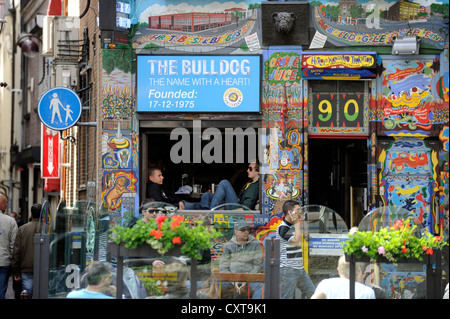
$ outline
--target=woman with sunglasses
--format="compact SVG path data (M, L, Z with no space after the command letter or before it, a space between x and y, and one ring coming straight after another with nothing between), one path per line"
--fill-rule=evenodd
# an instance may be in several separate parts
M222 204L240 204L245 206L252 210L254 210L259 197L259 179L260 175L259 168L259 163L257 160L250 163L247 169L247 172L249 180L243 187L240 193L237 196L229 180L222 180L218 185L214 194L208 192L203 194L201 200L201 206L205 209L210 209Z

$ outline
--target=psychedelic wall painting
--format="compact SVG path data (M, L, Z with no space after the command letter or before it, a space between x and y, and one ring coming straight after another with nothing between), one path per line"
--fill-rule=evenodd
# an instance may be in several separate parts
M102 165L103 169L102 190L102 205L110 214L113 221L123 218L128 219L138 211L139 202L138 169L137 165L138 161L138 156L139 140L136 132L132 130L131 120L126 121L107 121L103 122L102 142Z
M121 49L102 50L103 57L102 80L102 116L103 120L118 119L127 119L132 118L135 114L136 101L135 88L133 84L136 71L133 65L134 55L133 50Z
M421 299L425 297L419 287L421 287L426 284L426 277L424 274L426 273L425 266L421 265L416 266L414 270L401 270L396 265L383 263L378 274L380 282L379 285L385 289L389 299ZM375 277L375 273L371 273L370 277Z
M379 173L380 187L380 194L384 201L383 206L394 206L401 207L414 214L414 222L421 225L429 231L435 234L435 226L441 222L439 215L432 208L432 204L435 198L435 194L438 189L437 181L438 163L437 151L438 145L436 141L430 141L412 137L397 138L393 141L387 140L380 140L379 143L381 150L379 158L382 168Z
M432 83L441 78L440 65L440 56L435 56L431 59L394 60L387 58L382 58L383 61L381 66L383 70L380 79L382 118L379 127L379 134L391 136L416 136L420 137L433 136L438 135L435 131L437 126L442 123L445 117L443 113L445 106L444 102L434 89Z
M378 83L381 98L378 99L378 125L377 132L380 137L388 135L397 139L392 145L397 145L402 151L395 151L395 156L390 153L391 158L386 158L387 153L381 152L377 162L392 161L383 171L379 178L380 188L385 191L380 194L389 203L396 203L409 210L414 212L422 225L438 235L444 224L444 205L449 196L443 192L438 192L440 185L445 184L445 174L448 161L445 157L445 146L438 143L437 138L443 132L448 121L448 91L444 78L448 71L448 49L440 55L429 56L422 59L397 59L393 57L381 57L381 66L382 72ZM406 137L416 137L411 140ZM430 149L425 152L424 147ZM428 170L424 171L425 166Z
M126 47L118 49L108 49L102 50L102 118L103 122L102 133L102 164L103 172L102 195L102 205L110 214L110 222L117 222L122 218L129 219L138 212L139 203L138 170L139 144L138 127L135 123L136 91L134 84L135 80L136 68L133 61L135 52Z

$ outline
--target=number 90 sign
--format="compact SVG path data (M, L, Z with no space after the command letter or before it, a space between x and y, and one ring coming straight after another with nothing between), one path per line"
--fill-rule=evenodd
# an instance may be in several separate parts
M363 112L364 110L364 99L363 94L356 94L352 93L342 94L320 93L322 94L313 94L312 99L312 125L316 127L359 127L363 126L364 116Z

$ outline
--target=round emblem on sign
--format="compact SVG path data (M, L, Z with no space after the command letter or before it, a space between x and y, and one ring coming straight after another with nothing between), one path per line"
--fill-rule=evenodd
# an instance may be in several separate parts
M223 96L223 99L226 105L228 105L230 107L235 107L239 106L242 102L243 101L243 97L242 93L239 89L235 88L230 88L226 90Z

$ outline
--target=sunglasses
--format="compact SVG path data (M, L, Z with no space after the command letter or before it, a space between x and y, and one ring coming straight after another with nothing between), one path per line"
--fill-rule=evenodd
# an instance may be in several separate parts
M250 228L246 227L248 228L245 228L239 229L239 231L244 232L250 232Z
M252 171L253 171L253 167L249 166L247 169L247 170Z

